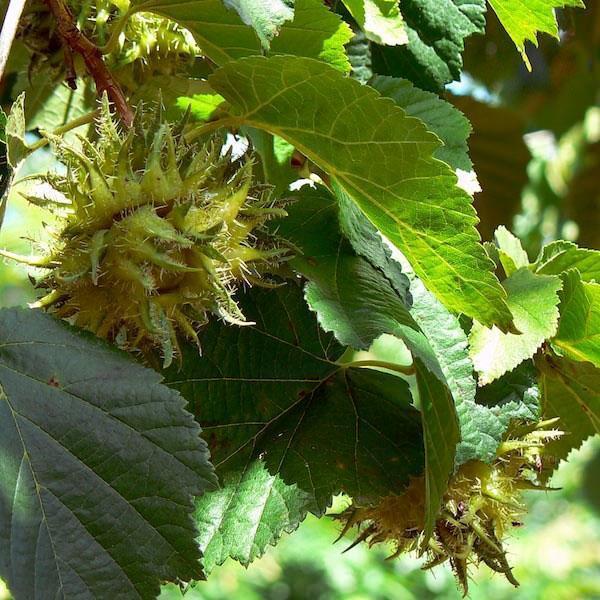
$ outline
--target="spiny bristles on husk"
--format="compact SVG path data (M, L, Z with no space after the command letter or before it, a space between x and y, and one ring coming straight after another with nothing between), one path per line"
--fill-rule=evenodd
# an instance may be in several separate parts
M48 293L36 304L132 351L160 348L167 365L178 352L177 333L197 342L197 329L213 314L231 323L246 324L233 296L240 282L260 282L260 275L275 268L287 253L287 248L264 233L263 226L269 218L285 216L285 211L270 200L268 190L253 184L251 157L232 162L216 138L205 144L187 144L182 136L183 123L171 126L157 110L155 116L140 113L132 130L120 133L105 99L97 126L98 142L94 144L81 138L79 148L59 137L51 136L51 142L66 168L65 175L48 174L37 193L28 198L62 216L63 225L50 253L35 265L48 268L48 273L37 285Z
M541 457L545 443L560 436L562 432L546 428L554 422L542 422L534 425L515 425L498 449L496 460L491 464L473 460L460 466L450 480L430 540L424 541L426 486L424 477L411 478L409 485L400 495L389 495L373 506L365 506L355 503L335 517L345 522L341 537L354 526L363 528L350 548L363 541L371 545L389 542L394 546L393 558L405 552L421 550L426 552L428 559L425 570L448 560L466 596L468 589L468 566L482 562L495 571L503 574L513 585L518 586L507 560L502 541L507 531L521 524L521 519L526 510L521 499L522 489L548 489L536 482L544 467Z

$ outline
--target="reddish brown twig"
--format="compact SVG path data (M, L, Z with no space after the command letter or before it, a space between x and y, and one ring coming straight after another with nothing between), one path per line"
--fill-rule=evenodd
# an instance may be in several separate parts
M73 16L63 0L44 0L57 21L57 28L65 46L65 52L75 52L81 55L88 71L93 78L99 95L106 91L109 99L114 105L124 125L130 127L133 122L133 113L119 85L114 79L104 62L100 50L79 30L75 24Z

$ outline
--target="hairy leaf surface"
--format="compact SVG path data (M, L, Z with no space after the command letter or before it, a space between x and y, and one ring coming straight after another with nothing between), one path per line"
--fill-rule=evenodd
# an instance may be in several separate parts
M160 384L161 376L134 363L89 336L84 336L42 313L9 308L0 313L0 410L1 414L0 573L16 599L88 597L150 598L158 595L160 582L201 578L202 571L193 518L193 497L213 487L216 481L199 426L184 409L185 401L175 392Z
M419 120L406 116L404 111L371 89L341 75L333 69L319 62L302 58L275 57L244 59L223 67L210 77L210 84L232 104L235 116L242 123L267 130L286 139L336 179L378 229L404 253L426 285L450 308L474 317L487 325L496 324L504 330L510 327L511 315L504 301L505 294L491 270L492 265L479 241L475 227L476 217L468 195L456 186L456 177L449 167L431 156L439 147L439 142Z

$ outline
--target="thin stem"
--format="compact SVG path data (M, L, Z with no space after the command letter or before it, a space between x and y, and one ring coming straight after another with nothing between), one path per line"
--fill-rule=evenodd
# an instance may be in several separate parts
M97 109L81 116L55 129L52 133L55 135L61 135L73 129L91 123L99 114L99 110ZM29 150L34 151L47 145L49 142L48 138L44 137L37 142L29 146Z
M5 69L13 42L18 28L19 21L27 0L10 0L0 35L0 82L3 78Z
M108 41L104 46L99 47L100 52L104 55L110 54L118 49L119 39L124 30L129 18L137 11L131 8L118 18L118 19L114 25Z
M382 368L396 372L405 375L414 375L416 371L414 363L410 365L401 365L384 361L374 360L364 360L360 361L355 361L342 365L346 368L351 367L371 367Z
M104 62L100 51L97 46L93 43L79 30L75 24L73 16L64 0L45 0L45 2L56 19L58 31L65 45L72 51L81 55L85 63L87 70L95 81L97 93L100 97L104 91L114 105L124 125L128 127L132 126L134 117L133 112L129 106L124 94L118 83L113 77Z

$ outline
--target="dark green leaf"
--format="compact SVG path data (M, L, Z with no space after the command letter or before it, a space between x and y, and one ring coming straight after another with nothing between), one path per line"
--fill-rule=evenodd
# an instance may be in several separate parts
M531 358L544 342L553 337L557 330L559 313L558 308L559 299L557 293L561 286L560 277L536 275L526 268L521 268L505 280L503 284L508 294L508 304L515 318L515 323L520 334L504 333L497 328L487 328L475 321L469 336L471 358L479 375L479 381L482 386L491 382L517 366L526 359Z
M195 540L197 533L192 520L193 497L214 486L216 481L198 425L184 409L185 401L175 392L160 384L161 376L134 363L100 343L39 312L11 309L0 312L0 401L2 489L0 495L0 574L17 600L37 598L152 598L159 593L159 582L201 578L200 553Z
M374 70L380 74L406 78L414 82L419 88L441 93L445 84L459 78L462 65L462 53L464 49L464 40L473 33L484 33L486 5L485 0L402 0L400 8L407 27L408 46L389 47L373 45L373 58Z
M558 275L570 269L576 269L579 271L582 281L593 281L600 282L600 252L596 250L581 248L571 242L560 240L544 246L535 264L536 272L549 275Z
M504 302L504 292L491 271L492 264L479 242L475 227L476 217L467 194L456 186L456 177L449 167L431 156L439 146L437 139L416 119L407 117L402 110L367 86L363 86L320 62L300 58L274 57L245 59L223 67L210 77L210 84L232 104L235 117L240 123L267 130L284 138L336 179L372 222L404 253L426 285L451 309L473 316L491 326L494 322L504 329L510 328L511 316Z
M337 362L344 350L331 334L324 333L307 307L297 285L292 283L274 290L257 290L240 297L240 305L246 317L257 325L235 328L214 321L204 329L201 336L203 355L200 359L195 348L187 348L181 370L173 369L167 378L190 402L207 435L214 462L221 475L246 469L253 460L261 457L272 474L279 474L287 485L294 484L309 493L315 513L323 512L334 494L343 491L355 497L373 499L402 490L409 477L423 471L423 462L420 414L410 405L410 392L405 382L397 377L369 369L343 367Z

